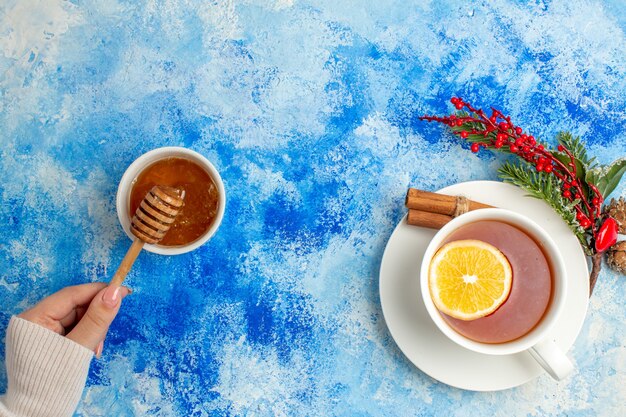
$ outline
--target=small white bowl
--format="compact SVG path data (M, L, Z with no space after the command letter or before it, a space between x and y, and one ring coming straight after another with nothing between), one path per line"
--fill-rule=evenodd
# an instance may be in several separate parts
M180 147L161 147L148 152L136 159L127 169L121 179L118 188L116 198L116 206L118 218L125 232L131 239L135 239L130 230L130 195L134 180L146 167L159 160L171 157L185 158L198 164L210 175L218 189L219 197L219 206L216 218L210 228L198 239L186 245L180 246L165 246L156 244L145 244L144 249L150 252L165 255L176 255L189 252L199 247L208 241L216 232L223 218L226 203L224 186L220 175L213 165L202 155L194 151Z

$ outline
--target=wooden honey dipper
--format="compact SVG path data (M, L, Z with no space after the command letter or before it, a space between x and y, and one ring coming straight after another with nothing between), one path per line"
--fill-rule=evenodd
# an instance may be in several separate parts
M161 186L154 186L146 195L137 209L131 221L130 229L135 238L131 246L127 252L114 276L111 280L109 285L114 286L120 286L128 273L137 257L141 251L145 243L154 244L159 242L165 235L172 225L183 206L184 200L185 192L176 188Z

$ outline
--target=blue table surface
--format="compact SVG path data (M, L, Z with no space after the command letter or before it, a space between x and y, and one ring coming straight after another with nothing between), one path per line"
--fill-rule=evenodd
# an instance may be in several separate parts
M0 268L1 338L9 318L66 285L109 279L131 243L118 224L115 208L116 187L126 167L143 152L162 146L183 146L204 154L221 172L227 191L226 216L213 240L192 253L171 258L142 252L126 282L135 292L126 299L106 341L103 358L93 363L77 416L329 416L626 416L626 278L604 267L582 330L569 354L578 366L575 375L558 384L545 375L517 388L483 394L452 388L425 375L403 356L387 330L380 306L377 275L386 242L404 213L404 195L409 185L433 190L465 180L494 179L503 157L484 152L476 156L441 127L418 121L418 115L450 112L449 97L458 94L480 107L497 106L534 135L554 147L556 132L568 129L586 140L591 154L604 164L626 154L624 130L626 101L626 14L623 2L574 0L461 2L247 0L183 1L4 0L0 6L0 193ZM611 196L626 196L626 180ZM6 371L0 368L0 390L6 389Z

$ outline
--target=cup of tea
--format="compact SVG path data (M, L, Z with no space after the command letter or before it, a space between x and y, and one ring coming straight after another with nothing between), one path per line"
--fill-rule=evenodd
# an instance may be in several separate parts
M558 247L546 231L526 216L504 209L491 208L472 211L455 218L438 231L426 249L420 271L420 283L423 301L431 318L442 333L455 343L469 350L488 355L508 355L526 351L556 380L562 379L573 371L573 364L553 340L554 329L564 306L567 287L567 279L564 261ZM453 313L441 307L441 293L450 298L453 305L456 301L454 297L459 294L458 306L472 305L474 286L480 280L494 279L495 269L483 273L466 272L465 265L481 264L471 257L483 256L482 247L502 264L508 290L494 310L478 317ZM441 268L439 262L448 255L453 279L457 287L440 290L433 288L433 274L438 274Z
M116 206L118 218L126 234L132 239L135 239L130 230L130 221L137 207L151 188L156 185L176 187L185 191L184 206L165 236L158 244L145 244L144 249L157 254L172 255L182 254L193 250L204 244L215 234L224 216L225 204L225 190L220 174L210 161L200 154L187 148L177 147L162 147L150 151L137 158L126 170L119 183L116 198Z

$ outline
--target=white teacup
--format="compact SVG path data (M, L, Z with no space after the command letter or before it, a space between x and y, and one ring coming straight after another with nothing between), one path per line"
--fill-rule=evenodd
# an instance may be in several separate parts
M176 255L186 253L199 247L208 241L216 232L223 218L225 209L225 189L219 173L213 165L202 155L189 149L180 147L162 147L150 151L137 158L127 169L121 179L118 188L116 198L116 205L118 218L125 232L131 239L135 239L130 230L130 195L134 181L141 172L150 165L159 160L171 157L185 158L194 162L203 168L213 180L218 189L219 203L217 215L214 221L206 232L196 240L188 244L180 246L166 246L155 244L144 244L144 250L162 255Z
M508 355L528 351L539 364L556 380L561 380L573 371L573 364L555 343L552 338L554 327L565 303L567 280L564 261L557 246L550 236L538 225L527 217L511 211L493 208L494 209L481 209L466 213L454 219L438 231L429 244L425 252L421 267L420 282L422 295L425 306L430 316L441 332L454 342L467 349L480 353L491 355ZM504 222L517 227L533 238L541 246L551 266L553 285L551 298L547 311L537 326L525 335L512 341L493 344L477 342L462 335L454 330L443 318L431 299L429 287L428 276L430 261L448 236L460 227L470 223L486 220L492 220Z

